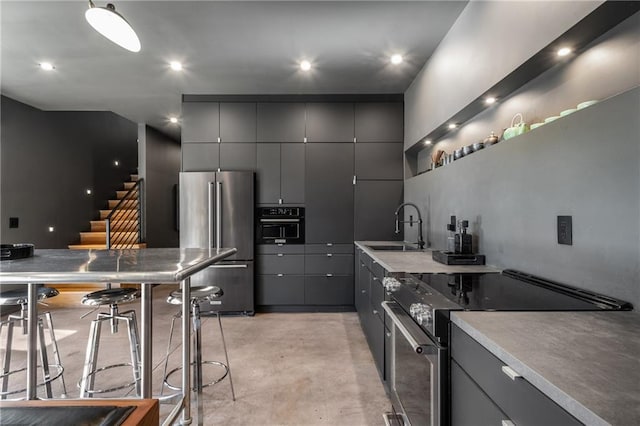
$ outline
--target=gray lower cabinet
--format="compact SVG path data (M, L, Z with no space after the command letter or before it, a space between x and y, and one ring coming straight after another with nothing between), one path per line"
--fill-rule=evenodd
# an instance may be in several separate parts
M279 253L277 254L258 254L256 257L258 274L263 275L290 275L304 275L304 254L291 254Z
M453 390L451 394L451 426L480 426L501 425L502 420L509 420L508 416L502 412L499 408L478 386L464 371L455 361L451 361L451 389Z
M329 103L306 103L306 132L307 142L314 143L318 142L322 143L327 142L353 142L354 136L354 103L340 103L333 102Z
M224 102L220 104L220 138L222 143L256 143L256 102Z
M294 142L303 143L305 136L305 103L285 102L266 102L257 104L257 138L258 142Z
M256 298L256 304L264 306L267 305L301 305L305 304L305 277L302 275L258 275L257 279Z
M561 425L566 426L581 425L581 423L525 379L521 377L513 379L504 372L503 367L507 367L504 363L457 326L452 324L451 331L451 355L452 359L496 406L516 425ZM451 386L452 400L459 402L456 410L474 410L473 406L464 403L464 397L456 394L464 389Z
M349 254L338 254L329 253L325 254L306 254L304 268L307 275L314 274L349 275L353 275L353 256Z
M220 166L220 144L214 142L212 143L183 143L181 148L182 154L182 171L208 171L217 170Z
M357 142L389 142L402 143L404 139L404 111L402 102L372 102L364 103L355 103L355 135Z
M236 171L240 170L249 171L256 171L256 143L220 143L220 169L223 170Z
M403 240L402 227L400 234L395 234L395 218L394 213L396 209L403 201L403 181L361 181L356 181L355 190L355 204L354 239L360 241L380 241Z
M353 166L354 144L319 143L315 144L306 144L306 159L305 163L306 171L305 185L306 223L306 242L310 244L327 243L353 243L353 226L354 222L353 195Z
M207 142L217 142L220 133L219 118L219 103L215 102L182 102L182 109L181 138L182 143Z
M354 304L353 275L305 275L305 305L320 305L324 306L335 305L342 305L351 306Z

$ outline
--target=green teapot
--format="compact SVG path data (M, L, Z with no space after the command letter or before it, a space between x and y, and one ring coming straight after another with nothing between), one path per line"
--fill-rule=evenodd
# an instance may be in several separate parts
M524 121L523 117L521 113L516 113L513 118L510 127L504 130L503 139L506 140L516 136L518 136L528 131L529 131L529 127Z

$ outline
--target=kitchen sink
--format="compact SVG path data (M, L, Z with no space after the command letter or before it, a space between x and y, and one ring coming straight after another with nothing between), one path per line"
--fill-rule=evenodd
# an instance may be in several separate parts
M368 248L375 251L422 251L422 250L414 246L408 245L374 245L376 246L369 245Z

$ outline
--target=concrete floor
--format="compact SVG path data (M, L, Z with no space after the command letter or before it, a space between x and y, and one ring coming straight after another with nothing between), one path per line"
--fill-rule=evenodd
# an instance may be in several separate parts
M382 413L391 409L355 313L305 313L301 314L258 314L253 317L226 317L222 318L237 400L232 402L228 379L204 390L204 425L383 425ZM80 317L90 311L78 303L83 293L70 293L51 299L48 308L40 306L40 311L47 309L51 312L58 337L68 396L75 399L78 395L77 383L82 371L90 322L95 318L96 312ZM177 286L164 285L154 288L153 366L153 394L160 394L162 372L171 318L178 308L165 303L166 295ZM123 324L120 333L113 335L104 327L99 360L99 365L127 362L128 342ZM215 317L206 317L203 322L204 360L224 360ZM130 368L124 367L105 371L96 377L96 385L102 388L130 381ZM169 370L180 364L180 351L176 350L170 357ZM17 350L13 352L16 365L23 362L25 351ZM139 309L139 302L121 306L121 310ZM161 405L161 419L169 413L171 406ZM205 367L205 380L217 373L209 367ZM172 350L178 349L179 337L176 333ZM126 389L107 396L126 396ZM177 373L172 381L179 384L181 375ZM55 383L54 392L61 392L60 383ZM15 385L27 378L15 377ZM193 405L192 416L197 415ZM173 392L165 388L164 394Z

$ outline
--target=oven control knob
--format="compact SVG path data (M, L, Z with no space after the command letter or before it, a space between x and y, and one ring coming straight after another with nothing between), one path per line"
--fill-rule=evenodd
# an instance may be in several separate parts
M386 277L384 278L383 279L383 285L386 291L391 293L399 288L401 284L396 278L390 277Z
M432 313L428 310L425 309L420 313L416 316L416 320L420 325L427 324L432 321Z

